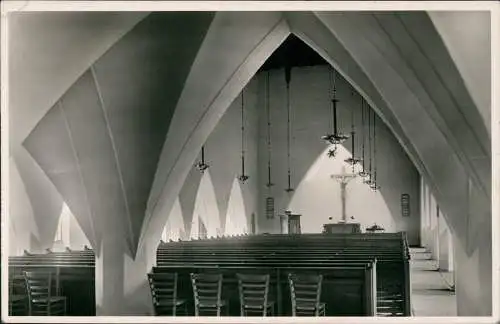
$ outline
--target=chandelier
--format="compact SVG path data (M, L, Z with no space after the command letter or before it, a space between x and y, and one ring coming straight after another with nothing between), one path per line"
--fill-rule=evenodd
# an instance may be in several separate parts
M267 72L266 77L266 104L267 126L267 143L268 159L267 163L268 173L268 179L266 185L267 188L271 188L274 184L272 183L271 176L271 156L272 158L271 152L272 154L271 145L271 124L270 101L270 87L269 72Z
M290 90L291 72L291 67L287 66L285 69L286 88L287 96L287 153L287 169L288 187L284 190L289 193L295 191L291 186L291 142L291 121L290 117L291 113Z
M355 165L361 162L360 158L356 158L355 149L355 137L356 131L355 133L354 116L354 110L355 109L351 108L351 157L344 160L344 161L352 166L352 171L354 174L355 170ZM354 94L354 93L353 89L351 89L351 95L353 98Z
M374 155L373 159L374 159L373 181L370 185L370 188L375 191L379 190L381 188L380 187L377 183L377 162L376 164L377 156L377 149L376 130L376 117L374 112L373 125L373 139Z
M339 131L337 121L337 106L338 100L336 94L336 76L334 68L330 68L329 73L329 80L330 88L332 89L330 101L331 101L331 107L332 117L331 121L330 132L321 137L329 144L334 145L334 148L328 151L328 156L332 158L336 156L337 145L342 143L350 137L344 134Z
M204 173L210 166L206 163L205 158L205 148L206 147L202 146L201 151L201 160L196 163L195 166L201 173Z
M244 138L245 133L244 110L244 88L241 93L241 133L242 131L241 138L241 163L242 171L240 176L238 176L238 180L243 183L245 183L249 178L249 176L245 174L245 146L244 148L245 136Z
M358 173L362 178L366 178L370 174L366 171L365 164L365 131L366 127L365 122L365 105L364 98L360 95L361 101L361 122L362 128L361 126L362 142L362 155L361 159L362 163L362 170Z

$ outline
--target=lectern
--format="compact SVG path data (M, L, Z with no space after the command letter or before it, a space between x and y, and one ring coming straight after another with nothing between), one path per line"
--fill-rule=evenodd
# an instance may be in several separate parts
M281 215L281 230L282 234L301 234L301 226L300 219L301 215L299 214L294 214L290 211L285 211L285 215Z

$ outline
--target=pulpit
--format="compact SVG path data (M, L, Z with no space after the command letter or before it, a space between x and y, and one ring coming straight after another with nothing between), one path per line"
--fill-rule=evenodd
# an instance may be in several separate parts
M284 215L281 215L281 233L284 234L301 234L301 226L300 219L301 215L299 214L294 214L290 211L285 211Z
M337 223L328 223L323 225L323 233L333 234L336 233L361 233L361 228L359 223L348 223L341 222Z

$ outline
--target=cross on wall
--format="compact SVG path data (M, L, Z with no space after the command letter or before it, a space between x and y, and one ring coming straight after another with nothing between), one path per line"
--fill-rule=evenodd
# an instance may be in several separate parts
M345 166L342 166L342 170L340 174L335 174L331 175L331 178L336 180L339 182L341 190L341 196L342 216L342 220L344 223L347 221L346 210L346 205L347 187L348 183L352 180L358 176L354 173L347 173L346 170Z

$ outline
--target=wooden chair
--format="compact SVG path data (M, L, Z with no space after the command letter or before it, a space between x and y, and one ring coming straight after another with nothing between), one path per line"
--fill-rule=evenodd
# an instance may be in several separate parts
M325 316L325 303L320 302L322 281L322 275L313 275L297 274L289 273L288 278L290 289L292 308L292 316L298 316L302 315L307 316Z
M240 316L248 316L248 314L260 314L266 317L269 313L272 317L274 314L274 302L268 300L270 275L268 274L263 275L245 274L237 274L239 292L240 306Z
M29 316L52 316L57 315L64 316L66 313L66 297L63 296L53 295L53 274L50 272L36 272L26 271L24 274L28 296Z
M200 316L201 312L211 314L215 313L216 316L221 316L222 307L226 309L226 314L228 316L229 308L225 300L221 300L222 290L222 284L223 278L222 274L190 273L192 283L194 296L195 316Z
M178 299L177 291L178 281L178 273L148 273L148 278L155 312L155 316L168 315L177 316L177 309L182 307L184 315L187 315L187 304L186 300Z

